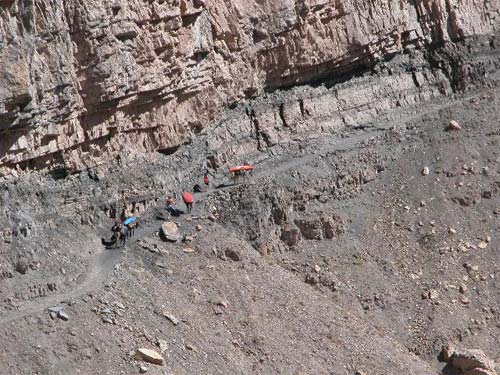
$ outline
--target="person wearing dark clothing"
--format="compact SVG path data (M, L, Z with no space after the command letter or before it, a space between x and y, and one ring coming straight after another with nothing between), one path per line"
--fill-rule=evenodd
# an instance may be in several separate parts
M168 196L165 203L166 203L166 210L172 215L177 217L184 213L185 212L177 208L175 199L174 199L170 196Z

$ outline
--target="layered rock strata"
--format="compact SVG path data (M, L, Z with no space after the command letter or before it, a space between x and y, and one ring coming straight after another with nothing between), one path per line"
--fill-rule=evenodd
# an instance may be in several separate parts
M216 1L212 0L116 0L112 1L44 0L29 2L18 0L0 0L0 165L4 167L36 168L54 166L75 170L102 163L123 153L162 150L168 152L218 118L228 106L266 91L307 83L352 77L401 52L415 48L426 51L476 35L484 35L479 46L483 50L495 50L497 42L492 34L498 29L500 4L499 0L463 1L458 4L442 0L425 1L251 0ZM411 91L410 101L425 100L434 89L440 94L450 93L442 85L460 90L460 80L467 71L463 61L452 61L459 69L446 70L446 64L453 55L446 55L443 61L431 60L435 72L429 75L412 72L389 79L380 86L357 92L353 95L370 103L373 114L395 103L394 96L405 90ZM351 126L373 116L348 105L330 92L316 99L332 111L346 110L338 126ZM280 114L283 122L292 123L295 117L309 113L311 102L297 102ZM271 144L277 141L270 133L264 141ZM421 90L429 81L435 85L431 89ZM261 124L262 138L266 132L266 124ZM330 112L321 111L325 119Z

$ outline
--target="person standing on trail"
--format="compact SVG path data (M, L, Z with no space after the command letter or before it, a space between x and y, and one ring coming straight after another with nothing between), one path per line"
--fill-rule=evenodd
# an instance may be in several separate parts
M165 203L167 207L174 206L176 202L175 203L175 199L174 199L170 196L169 195L166 199Z
M208 169L207 160L204 160L202 166L201 171L202 169L202 171L205 175L208 174Z
M192 207L194 200L194 198L192 194L188 192L183 192L182 194L182 198L185 204L187 209L187 213L191 213Z
M121 231L121 221L120 219L116 219L113 226L112 226L111 230L113 233Z
M170 196L168 196L165 202L166 206L166 210L172 215L177 217L184 213L185 212L177 208L175 199Z
M208 174L205 174L203 178L204 183L207 189L208 189L209 185L209 179Z

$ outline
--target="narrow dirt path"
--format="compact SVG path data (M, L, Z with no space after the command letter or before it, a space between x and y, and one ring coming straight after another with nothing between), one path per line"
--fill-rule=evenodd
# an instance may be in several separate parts
M106 249L103 246L89 265L89 271L83 276L81 281L73 288L61 293L51 295L24 302L19 306L17 310L0 315L0 325L8 323L12 321L54 306L60 304L64 301L80 297L99 288L121 260L124 252L126 248ZM148 218L147 222L140 228L136 230L136 234L133 238L128 240L127 245L128 246L142 238L151 234L158 229L158 222L152 218Z
M258 164L256 170L249 181L254 181L258 179L282 173L295 167L301 166L310 162L325 152L345 151L351 149L358 143L369 139L386 131L396 124L404 124L431 113L435 113L440 110L480 96L485 93L479 93L431 107L425 111L401 120L389 121L375 126L371 126L365 131L360 134L354 134L345 138L330 138L323 141L314 152L291 158L283 156L278 159L271 157ZM62 293L27 301L20 306L18 310L0 315L0 325L22 318L58 304L65 300L77 298L99 288L121 260L123 253L123 249L106 250L103 248L94 258L89 266L89 272L83 276L83 280L73 288ZM136 231L136 236L128 242L128 246L140 239L151 234L159 228L159 222L153 217L149 217L146 225ZM235 182L219 188L213 188L205 192L196 194L196 198L203 198L220 189L229 189L249 180L243 180L239 182ZM151 211L153 212L160 207L156 206Z

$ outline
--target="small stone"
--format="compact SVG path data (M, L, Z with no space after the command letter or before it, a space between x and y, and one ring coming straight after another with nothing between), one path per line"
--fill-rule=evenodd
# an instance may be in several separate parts
M57 315L57 313L52 311L48 313L50 314L49 315L52 320L56 319Z
M15 270L21 274L23 274L23 275L27 273L29 268L29 263L26 257L20 257L17 262L15 266Z
M492 192L490 191L483 191L481 195L482 198L485 199L491 199L492 197Z
M461 303L465 304L465 305L470 303L470 302L469 298L468 298L464 296L463 295L460 299Z
M145 348L138 348L134 355L134 359L139 360L162 366L164 364L164 360L162 356L160 354L153 350Z
M156 342L156 344L160 350L160 353L162 353L168 349L168 345L167 341L162 339L158 339Z
M478 246L478 248L482 249L486 249L488 245L489 244L485 241L481 241L477 246Z
M318 274L321 270L321 267L319 265L315 265L314 268L314 269Z
M421 207L425 207L426 206L426 202L425 201L421 201L420 204Z
M214 222L216 221L216 217L214 215L210 214L207 216L208 220L209 220L213 222Z
M456 229L452 228L448 228L450 229L448 230L450 234L456 234L457 233Z
M187 349L192 351L196 353L198 353L198 349L193 345L189 343L186 343L185 345Z
M430 171L429 167L425 166L422 171L421 173L424 177L425 176L429 175Z
M186 247L187 248L183 248L183 252L186 253L193 253L196 251L192 248Z
M142 374L146 373L148 370L148 368L144 366L141 365L139 368L139 372Z
M192 242L194 239L194 237L189 235L185 235L183 239L184 242Z
M446 128L447 131L459 131L461 130L461 126L460 125L457 121L453 120L451 120Z
M175 326L177 326L180 322L174 315L167 311L163 311L161 315L168 319Z
M223 311L221 307L219 306L215 306L214 308L214 312L216 315L220 315L223 314Z
M61 311L58 311L57 316L64 321L68 321L69 319L69 317L63 310L59 310Z
M226 257L234 261L241 261L242 259L240 252L236 250L230 249L226 249L224 253Z
M203 225L196 225L195 229L198 231L201 231L203 227L201 226Z
M110 308L106 307L105 307L100 310L100 314L105 315L111 314L112 310Z
M102 320L103 323L112 324L114 324L113 320L111 318L107 317L103 317Z
M437 290L433 289L432 288L429 292L429 299L434 300L436 300L439 296L439 294Z
M222 299L215 299L211 301L214 305L221 306L227 309L229 304L228 303L228 302Z
M356 375L366 375L366 373L364 371L358 370L353 374Z
M57 314L60 311L64 309L64 307L62 306L54 306L56 307L52 307L48 309L49 312L53 312Z
M459 290L459 292L463 294L466 293L468 288L467 288L466 284L462 283L460 283Z
M485 239L486 242L489 243L491 242L491 236L487 236Z

